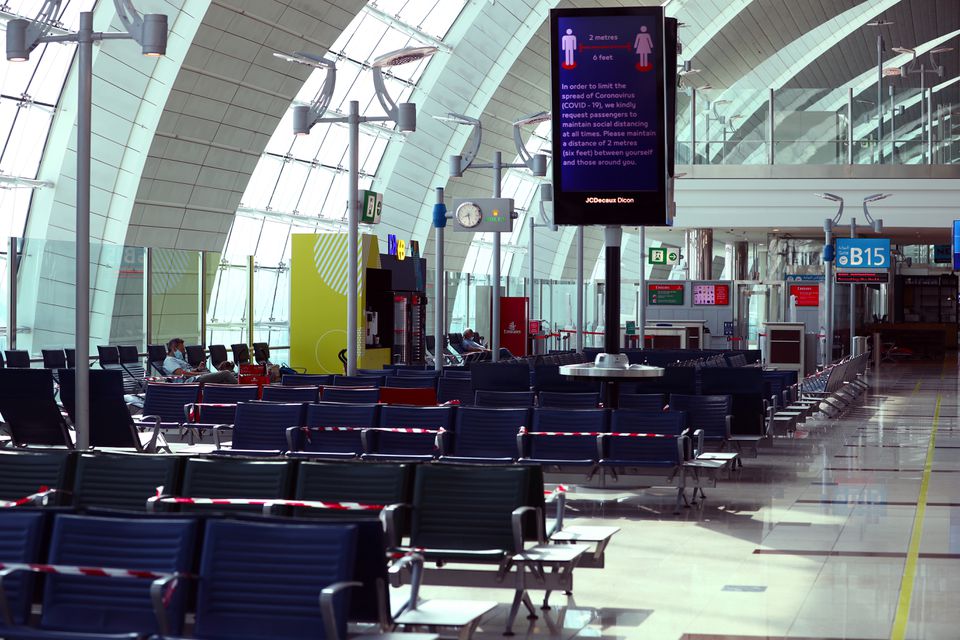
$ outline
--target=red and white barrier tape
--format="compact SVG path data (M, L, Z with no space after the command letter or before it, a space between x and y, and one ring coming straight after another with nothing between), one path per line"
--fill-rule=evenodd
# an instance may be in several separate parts
M534 436L596 436L605 435L605 432L548 432L531 431L527 432L520 432L523 434Z
M383 509L383 505L367 504L352 502L336 502L272 499L217 498L197 498L173 496L163 496L158 494L149 499L149 503L203 505L230 506L260 506L271 505L308 508L344 511L378 511Z
M399 433L424 434L430 434L437 435L435 434L445 433L445 429L441 427L436 429L422 428L387 427L376 427L371 430L377 431Z
M670 434L641 433L628 432L612 432L606 435L621 437L653 438L677 438L678 436Z
M84 576L101 577L128 578L148 579L153 580L167 577L174 575L142 570L136 570L96 567L89 567L24 563L0 563L0 570L23 570L51 574Z
M568 491L568 487L566 485L560 484L552 490L544 490L545 500L548 501L562 493L566 493Z
M29 504L33 502L38 498L51 490L47 487L42 485L36 493L26 496L13 501L0 501L0 508L8 508L21 506Z

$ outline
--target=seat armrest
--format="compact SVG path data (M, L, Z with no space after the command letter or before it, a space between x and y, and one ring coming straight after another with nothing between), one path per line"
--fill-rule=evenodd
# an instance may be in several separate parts
M511 519L513 531L513 540L516 553L522 552L525 546L524 541L523 518L529 512L534 512L537 524L537 540L538 544L545 544L545 534L543 528L542 514L539 508L528 505L519 507L513 510L511 515Z
M698 429L693 432L692 436L691 441L695 442L694 458L698 457L702 453L704 452L705 434L703 429Z
M727 415L725 419L725 423L726 431L725 439L729 439L732 433L732 429L733 415Z
M131 421L130 426L134 441L134 445L137 449L148 453L152 453L156 452L156 447L160 432L161 422L160 416L156 415L146 415L139 418L139 425ZM148 421L153 421L153 432L149 443L144 447L140 444L138 428Z
M407 503L396 503L398 504L387 505L381 510L380 517L384 527L386 541L388 547L399 547L401 542L401 534L397 520L398 514L401 510L408 510L412 509L411 505Z
M358 581L345 581L334 583L322 589L319 598L319 604L326 637L329 640L342 640L338 634L338 622L335 611L335 599L338 594L350 588L363 587L362 583Z
M222 449L222 444L221 435L224 431L229 430L233 430L233 425L223 424L217 424L219 425L214 425L213 430L214 432L216 449Z
M150 590L150 596L153 609L161 635L166 636L170 634L170 625L166 610L173 595L178 586L181 579L189 579L191 575L178 572L173 574L156 579L151 583Z
M419 601L419 592L422 581L424 558L420 553L414 551L405 555L388 568L388 573L394 574L398 573L407 566L411 567L410 597L406 603L396 613L395 617L406 611L415 610Z
M288 446L288 451L295 451L299 450L296 446L298 438L298 435L300 428L299 426L291 426L286 429L285 432L286 441Z

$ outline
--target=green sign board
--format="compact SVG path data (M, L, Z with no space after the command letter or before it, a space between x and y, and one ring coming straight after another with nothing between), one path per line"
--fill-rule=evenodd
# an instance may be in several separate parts
M625 335L636 335L636 321L626 321L625 328Z
M679 249L667 247L649 248L648 259L648 263L654 265L673 265L678 263L680 258Z
M648 287L647 300L649 305L653 306L668 305L679 306L684 304L684 284L650 284Z
M382 194L373 191L361 190L359 194L360 208L360 222L366 224L376 224L380 223L383 198Z

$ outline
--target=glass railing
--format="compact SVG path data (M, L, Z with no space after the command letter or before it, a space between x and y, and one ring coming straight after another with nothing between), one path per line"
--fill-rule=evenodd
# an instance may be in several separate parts
M676 164L729 165L952 164L960 154L960 145L953 133L951 105L939 103L939 93L929 93L924 100L918 89L902 89L891 94L885 85L880 108L877 103L876 86L860 88L852 93L847 89L781 89L776 91L743 89L693 91L688 89L677 98Z

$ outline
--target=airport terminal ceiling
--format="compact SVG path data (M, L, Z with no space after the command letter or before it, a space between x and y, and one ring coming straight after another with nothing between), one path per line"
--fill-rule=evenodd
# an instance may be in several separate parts
M217 317L238 319L244 310L217 292L229 290L243 274L228 267L253 254L259 267L273 269L281 308L290 232L343 229L346 204L346 127L319 125L309 137L295 138L290 130L290 106L313 100L322 76L271 56L274 50L302 49L337 61L338 79L331 110L342 113L348 100L359 100L363 115L380 115L368 67L379 54L411 45L438 47L436 56L390 70L386 84L396 99L419 103L418 132L404 135L391 126L367 125L361 132L361 186L384 193L384 222L371 232L419 240L428 256L432 251L430 219L435 187L445 185L449 199L490 192L490 176L476 171L449 180L446 157L465 151L469 129L434 119L452 111L480 119L485 130L478 160L488 161L496 150L513 162L512 121L549 107L548 13L552 7L631 6L636 2L581 0L376 0L368 3L318 0L181 0L137 0L142 11L180 10L173 29L183 41L152 74L169 86L151 130L127 138L127 150L148 156L135 175L100 186L114 194L102 242L224 252L211 305L221 305ZM697 135L693 161L710 165L763 164L768 90L776 90L782 135L810 119L827 128L846 115L848 88L852 88L855 135L868 141L877 104L877 34L884 38L884 104L891 86L901 100L896 109L898 146L895 163L922 164L920 75L933 90L943 165L954 163L954 106L960 102L957 38L960 33L960 4L952 0L671 0L666 13L681 20L682 60L690 62L678 98L678 163L691 162L691 89L697 89ZM3 62L0 131L7 131L0 159L4 227L9 235L44 238L51 219L70 211L70 200L51 196L70 175L42 175L47 158L63 157L71 136L46 136L59 119L71 124L75 116L73 95L60 93L74 57L71 46L45 44L24 67ZM503 182L504 196L515 198L519 215L513 234L504 238L504 274L525 275L528 212L539 213L538 180L525 171L509 170ZM572 276L574 230L537 233L537 278ZM490 271L491 239L484 234L447 234L447 269L477 274ZM831 135L813 135L803 144L777 150L784 163L818 164L838 141ZM78 12L96 4L90 0L62 0L59 19L65 29L75 27ZM549 152L549 123L525 129L527 148ZM33 17L37 2L6 2L0 18ZM588 273L602 251L600 230L587 229ZM113 79L108 59L98 60L97 81L107 84ZM114 19L112 2L98 2L95 11L108 24ZM813 201L807 228L814 236L823 216Z

